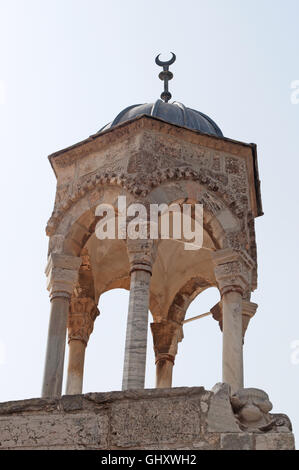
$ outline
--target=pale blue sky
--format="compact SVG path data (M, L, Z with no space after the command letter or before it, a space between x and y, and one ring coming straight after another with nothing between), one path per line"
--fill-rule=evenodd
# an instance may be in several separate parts
M252 297L260 306L248 329L244 350L245 362L245 385L261 388L268 392L275 411L288 413L299 437L299 365L291 362L291 343L299 338L298 293L298 202L299 146L298 139L299 105L291 104L291 82L299 79L298 0L170 0L111 0L107 1L95 0L0 0L0 61L1 231L1 252L0 379L0 401L35 397L40 395L49 315L49 303L44 274L48 244L44 229L52 210L55 192L55 179L46 155L83 139L95 132L128 105L156 100L162 90L154 57L158 53L176 52L177 60L173 66L174 78L169 85L174 99L205 113L217 122L225 136L242 141L257 143L264 215L256 221L259 269L259 287ZM107 293L100 301L101 316L97 319L87 352L84 392L120 389L128 294L122 290ZM208 389L221 379L221 335L215 322L209 317L185 326L185 337L179 348L174 374L174 386L203 385ZM212 290L195 299L188 312L188 316L205 312L218 300L217 292ZM150 336L149 345L146 386L154 387L154 361Z

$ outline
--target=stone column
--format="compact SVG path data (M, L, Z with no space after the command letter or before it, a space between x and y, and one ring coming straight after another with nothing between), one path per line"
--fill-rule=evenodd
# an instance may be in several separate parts
M70 303L70 307L68 319L68 333L69 355L68 370L66 390L66 395L80 394L82 393L85 352L89 337L93 330L94 322L99 313L99 312L93 298L88 297L80 298L73 297Z
M153 323L151 324L156 362L156 388L171 388L172 384L172 376L178 342L182 341L183 335L182 326L176 323L168 321L170 322Z
M250 284L250 276L253 265L251 258L245 253L235 252L230 249L225 249L214 252L212 256L215 266L215 275L221 295L221 301L223 316L222 320L223 338L223 356L222 360L223 382L230 384L233 393L239 389L244 387L243 374L243 326L242 315L243 301L242 297L245 290Z
M130 277L131 275L129 306L127 324L125 352L122 389L124 390L131 389L140 389L144 388L146 359L147 341L148 317L149 301L150 279L151 279L154 249L154 244L152 240L133 240L127 239L127 246L130 265Z
M51 307L47 346L42 393L42 397L61 396L63 373L67 320L70 300L74 287L78 278L78 272L82 258L54 253L49 256L46 269L47 281L47 287L50 293Z

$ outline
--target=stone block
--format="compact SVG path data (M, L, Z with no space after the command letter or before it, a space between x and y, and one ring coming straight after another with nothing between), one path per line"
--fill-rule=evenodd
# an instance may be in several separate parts
M252 450L253 448L253 436L252 434L242 433L227 433L225 434L221 434L220 442L221 450Z
M61 404L64 411L70 411L81 410L83 407L83 395L65 395L61 397Z
M224 384L216 384L212 391L215 393L212 397L207 418L207 428L208 432L239 432L240 430L238 426L234 415L232 409L230 401L230 390L228 385L223 383Z
M14 416L7 418L1 418L0 423L0 449L17 449L28 448L32 449L49 448L66 448L70 449L91 448L107 448L108 424L108 418L105 414L95 415L86 414L68 415L53 413L48 415L28 415Z
M295 450L295 444L294 437L292 433L288 433L282 432L284 433L277 433L257 434L256 437L256 447L255 445L256 450Z
M193 448L197 450L219 450L220 448L220 434L218 433L205 433L200 440L196 441L193 442Z
M184 442L191 442L199 438L200 434L200 404L199 400L165 399L160 398L155 400L141 400L137 402L129 401L112 404L111 429L111 442L112 446L121 447L139 447L155 444L171 444L179 441Z

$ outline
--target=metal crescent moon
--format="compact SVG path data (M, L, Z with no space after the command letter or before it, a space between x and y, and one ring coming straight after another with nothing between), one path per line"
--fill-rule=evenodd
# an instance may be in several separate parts
M172 52L171 51L172 57L170 60L166 61L163 62L159 60L159 56L162 54L158 54L155 60L156 64L159 66L169 66L174 63L176 59L176 55Z

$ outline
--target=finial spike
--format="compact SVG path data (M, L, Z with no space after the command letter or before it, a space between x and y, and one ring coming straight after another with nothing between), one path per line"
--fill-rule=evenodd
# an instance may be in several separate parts
M168 85L168 81L172 79L173 78L173 74L169 70L169 66L173 64L174 63L176 59L176 55L172 52L171 51L172 57L169 61L163 61L159 60L160 54L158 54L155 60L156 64L159 66L163 67L163 72L162 70L159 74L159 78L164 81L164 90L160 95L162 100L167 103L171 98L171 93L169 92Z

